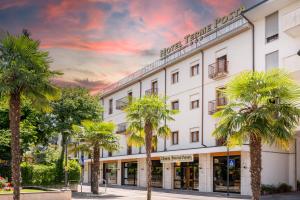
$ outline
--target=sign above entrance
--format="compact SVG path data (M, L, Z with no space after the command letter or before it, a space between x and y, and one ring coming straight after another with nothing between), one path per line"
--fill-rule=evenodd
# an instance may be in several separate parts
M184 162L193 162L194 160L193 155L185 154L187 155L178 155L164 156L160 157L160 162L163 163L169 163Z

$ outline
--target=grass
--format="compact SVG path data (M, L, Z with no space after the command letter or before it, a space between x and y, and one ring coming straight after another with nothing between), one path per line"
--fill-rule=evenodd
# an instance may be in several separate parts
M31 189L23 189L22 188L21 193L34 193L47 192L45 190ZM12 191L0 191L0 194L11 194L14 192Z

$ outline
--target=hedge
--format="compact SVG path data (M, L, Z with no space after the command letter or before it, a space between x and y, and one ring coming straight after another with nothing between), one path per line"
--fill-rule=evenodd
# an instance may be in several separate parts
M21 165L22 185L38 185L45 186L57 184L56 178L57 176L57 169L55 164L48 165L38 164L31 164L23 162ZM67 169L69 174L68 179L73 182L79 182L80 178L81 171L80 164L75 160L70 160L68 163Z

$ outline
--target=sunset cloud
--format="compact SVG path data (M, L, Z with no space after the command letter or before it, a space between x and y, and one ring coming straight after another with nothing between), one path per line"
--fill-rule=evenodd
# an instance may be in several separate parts
M16 34L20 33L23 28L27 28L32 33L32 37L41 41L41 47L50 53L52 60L51 68L61 71L65 74L56 81L62 85L80 86L88 88L95 93L107 85L118 80L140 68L158 59L160 50L183 38L187 34L193 32L210 23L214 18L223 16L243 4L249 7L260 0L218 0L104 0L78 0L74 1L66 0L38 1L32 0L1 0L0 5L0 29Z

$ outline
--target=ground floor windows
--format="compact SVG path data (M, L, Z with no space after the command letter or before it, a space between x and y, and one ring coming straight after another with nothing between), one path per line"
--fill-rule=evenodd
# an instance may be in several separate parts
M174 163L174 189L179 189L194 190L198 190L199 182L198 159L193 162L188 162Z
M103 166L103 179L105 184L105 180L107 184L117 184L117 163L104 163Z
M122 164L122 185L129 185L136 186L137 184L137 162L125 162L123 163Z
M213 157L213 191L216 192L227 192L227 157L225 156L219 156L217 157ZM234 193L240 193L240 189L241 185L240 183L241 177L240 162L240 156L238 155L236 156L229 156L229 183L228 188L229 192Z
M162 188L163 178L163 167L161 162L160 164L160 160L152 160L152 187L157 187Z

